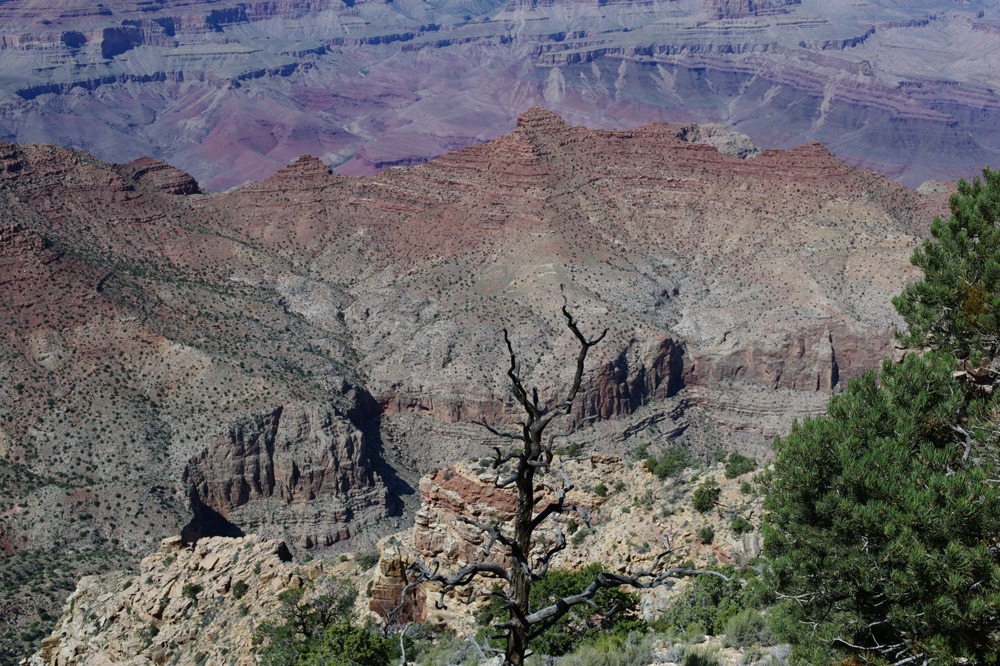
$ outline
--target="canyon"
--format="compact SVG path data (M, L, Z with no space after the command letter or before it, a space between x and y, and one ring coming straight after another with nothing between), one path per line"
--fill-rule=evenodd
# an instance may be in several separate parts
M785 150L760 150L746 137L720 126L657 122L619 131L574 126L544 108L522 112L512 132L416 166L391 168L367 178L336 174L317 157L300 156L265 180L223 193L206 193L189 174L150 158L115 165L59 146L0 144L0 500L0 577L6 621L16 628L45 622L76 583L71 576L54 583L51 566L79 566L78 574L131 565L171 534L190 542L225 536L283 541L294 556L361 550L420 519L421 476L488 453L496 442L473 419L507 428L519 417L509 393L503 331L507 330L525 381L551 401L564 392L577 348L560 315L563 291L585 331L608 329L607 339L591 351L580 397L567 423L582 426L570 441L587 453L625 456L680 447L701 459L732 449L767 460L771 441L797 418L822 411L831 394L893 352L891 299L915 273L908 259L935 215L947 213L948 182L910 189L875 172L848 166L816 142Z
M533 105L544 105L572 122L606 129L635 127L649 121L720 123L744 133L764 148L788 148L818 140L847 163L878 171L913 188L928 180L967 177L997 159L1000 139L993 119L1000 104L992 55L1000 45L1000 13L996 2L793 0L370 0L190 1L111 0L101 3L7 0L0 9L0 141L53 143L86 150L107 161L128 162L146 154L190 172L206 190L221 190L264 179L301 154L313 154L340 173L369 175L391 166L414 165L469 144L485 142L515 129L516 117Z

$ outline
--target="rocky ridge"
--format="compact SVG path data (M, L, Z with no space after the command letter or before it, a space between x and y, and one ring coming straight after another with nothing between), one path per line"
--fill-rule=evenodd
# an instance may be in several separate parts
M34 666L65 666L109 664L148 666L170 663L198 663L210 666L227 664L250 665L255 663L252 646L255 628L264 622L273 621L281 592L306 588L306 600L350 577L355 568L351 562L321 561L295 565L284 543L253 536L232 538L216 537L203 539L195 546L185 546L178 535L164 540L159 550L143 559L137 572L85 577L68 600L65 612L52 634L43 641L41 649L26 662Z

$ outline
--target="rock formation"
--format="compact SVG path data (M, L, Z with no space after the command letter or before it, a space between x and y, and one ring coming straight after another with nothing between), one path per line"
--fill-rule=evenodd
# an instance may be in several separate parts
M112 663L147 666L175 663L198 663L210 666L255 664L252 643L255 628L265 621L276 621L275 611L281 604L277 597L283 591L307 587L306 598L317 595L347 572L348 566L333 561L294 565L285 544L252 536L233 538L215 537L202 540L194 547L185 547L179 536L165 539L159 551L144 558L138 571L82 578L54 632L43 641L40 651L27 662L32 666L74 666L87 664Z
M147 552L167 533L198 537L257 532L299 549L356 550L397 529L416 509L419 475L489 451L490 437L467 421L484 419L502 428L515 424L501 330L506 327L528 383L539 387L541 401L561 399L572 372L575 346L559 314L561 284L586 331L610 330L589 358L580 399L568 423L587 423L574 438L589 452L625 454L640 445L683 446L706 458L712 449L732 448L767 456L770 437L788 428L792 418L820 411L832 392L891 353L892 297L913 274L908 255L948 196L946 188L932 185L917 192L840 161L817 143L786 151L757 151L742 135L688 124L650 124L619 132L572 126L545 109L531 109L510 134L415 167L392 169L366 179L335 175L318 158L298 158L267 180L221 194L205 194L185 174L150 159L115 165L58 146L0 144L0 495L0 548L31 553L94 550L127 560Z

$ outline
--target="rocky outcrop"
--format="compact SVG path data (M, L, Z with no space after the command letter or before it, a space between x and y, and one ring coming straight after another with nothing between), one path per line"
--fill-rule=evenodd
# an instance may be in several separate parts
M184 546L179 536L165 539L159 551L144 558L138 572L88 576L80 581L53 633L42 641L41 649L27 661L32 666L76 666L111 663L148 666L170 663L199 663L208 666L238 665L249 666L255 662L252 647L254 628L262 622L274 620L280 592L307 587L306 598L323 593L326 585L336 585L333 576L338 564L319 561L302 565L293 564L285 544L253 536L205 539L192 546Z
M171 194L184 195L197 194L201 192L197 183L192 176L172 166L148 157L142 157L120 167L123 175L141 186Z
M213 438L202 452L188 463L183 481L190 486L195 517L189 538L195 538L205 531L237 528L245 533L279 529L301 547L329 546L350 536L353 529L352 520L384 514L386 502L384 486L372 467L364 435L339 414L316 406L293 403L269 411L251 414L230 426L227 434Z
M369 610L384 620L395 625L424 622L427 618L426 591L422 585L414 585L407 590L407 586L414 582L416 575L407 571L412 560L407 559L408 549L401 547L396 537L390 537L392 543L385 541L379 543L379 570L369 590Z
M658 480L640 464L627 465L618 457L594 454L583 460L563 462L566 474L575 487L568 495L568 505L578 507L591 517L589 526L574 511L558 519L569 542L566 549L553 557L552 568L577 570L598 561L612 571L633 572L651 566L653 559L670 545L669 563L692 561L697 564L747 564L760 553L761 539L758 529L762 512L759 498L743 494L741 487L750 474L727 480L720 464L704 471L699 481L712 480L720 485L717 507L702 514L691 507L691 496L698 484L683 482L691 470L678 474L676 479ZM486 470L466 462L421 478L421 505L413 529L391 538L397 544L382 551L383 572L393 569L398 561L408 562L417 557L447 570L486 560L510 565L498 544L486 556L482 531L462 522L462 518L488 524L507 524L515 507L511 493L495 489L491 482L495 477ZM643 594L643 613L648 621L656 618L683 587L682 580L679 587L651 591ZM454 627L470 628L468 615L480 605L455 603L451 612L436 610L435 614ZM536 557L556 542L551 519L535 532ZM738 515L754 527L738 535L729 526ZM716 537L706 544L697 536L697 529L709 526ZM397 579L384 573L375 583L388 589ZM457 591L471 601L474 589L464 588ZM539 484L538 493L544 497L545 489ZM431 588L426 595L438 594Z
M783 14L788 12L788 7L801 4L801 0L705 0L705 10L713 19L730 19L777 14Z

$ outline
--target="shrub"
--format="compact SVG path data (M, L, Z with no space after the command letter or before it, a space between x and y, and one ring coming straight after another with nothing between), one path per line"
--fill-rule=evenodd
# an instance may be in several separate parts
M711 544L714 537L714 530L710 525L705 525L697 529L696 534L699 540L704 544Z
M204 589L202 585L195 583L186 583L182 589L182 595L190 599L195 600L200 592Z
M683 662L683 666L719 666L720 662L717 655L705 650L695 649L686 651Z
M238 580L233 584L232 589L233 597L236 599L241 599L246 593L249 589L249 586L243 580Z
M656 475L658 478L663 479L674 475L678 472L683 470L689 463L690 459L689 454L684 449L668 449L658 457L652 454L646 457L644 464L647 470Z
M592 488L593 492L597 495L603 497L607 495L608 491L608 487L603 483L599 483Z
M685 630L691 627L700 626L704 632L711 634L722 633L725 621L745 608L748 604L742 584L739 580L726 581L714 575L701 575L691 579L683 591L670 605L659 621L664 628L672 630ZM728 576L734 576L734 570L732 566L716 569Z
M725 467L725 474L727 479L732 479L755 470L757 466L756 460L750 457L743 456L737 452L732 452L729 456L728 461Z
M321 663L342 664L346 666L368 666L369 662L351 661L351 654L343 651L339 657L334 654L336 643L330 644L331 639L355 646L359 651L371 649L363 654L380 654L378 645L370 642L367 637L353 632L371 633L366 629L350 627L353 606L357 593L353 586L336 580L331 580L324 591L309 602L301 603L306 589L286 590L277 596L281 605L277 611L275 620L258 625L253 636L253 645L257 652L258 662L263 666L310 666ZM339 626L330 634L327 630Z
M361 553L356 556L355 560L358 566L362 571L366 571L378 564L380 557L378 551L370 551Z
M592 643L583 643L574 651L568 654L559 662L559 666L644 666L654 660L652 650L653 636L633 633L625 637L614 635L601 635Z
M723 634L723 645L727 647L743 648L754 643L762 642L763 635L767 633L766 623L758 610L750 608L745 608L727 619L723 624L722 630Z
M753 531L753 526L747 519L742 516L739 516L733 520L730 525L730 529L737 535L741 535L745 533Z
M619 588L604 589L592 599L604 613L615 607L615 612L605 616L587 604L575 606L547 630L532 640L532 648L540 653L558 656L566 654L577 644L593 642L602 636L615 636L622 639L632 631L644 629L646 625L638 618L639 598L636 594L626 592ZM532 609L545 607L558 599L584 591L597 575L605 569L599 564L595 564L578 571L550 570L545 577L532 583L530 594L530 605ZM501 606L500 597L494 596L488 606L479 613L477 620L483 627L507 620L508 615Z
M713 508L721 492L721 490L714 479L710 478L704 481L694 492L692 498L692 506L699 512L704 513Z

